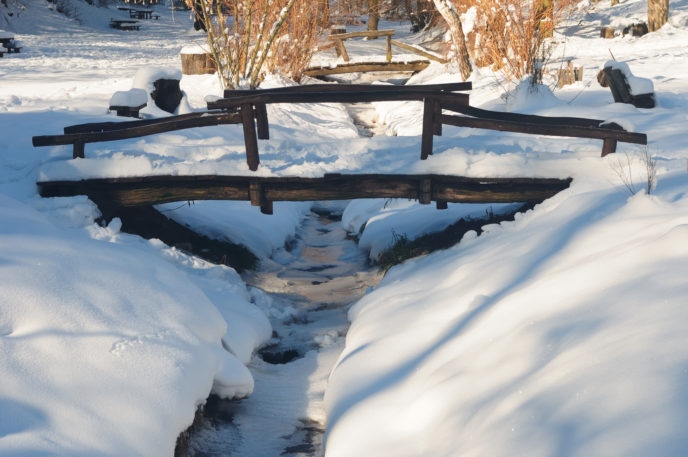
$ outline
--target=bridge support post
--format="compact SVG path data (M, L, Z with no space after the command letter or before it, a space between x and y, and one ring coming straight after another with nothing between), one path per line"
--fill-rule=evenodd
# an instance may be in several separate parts
M85 145L84 141L80 140L78 140L73 143L73 157L74 159L79 158L85 158Z
M264 194L262 186L260 182L249 182L249 196L252 206L260 206L261 213L270 215L273 214L273 202L266 200Z
M254 120L253 108L251 104L243 104L240 108L245 143L247 162L248 166L251 171L256 171L260 162L256 134L256 130Z
M439 100L435 99L433 101L433 134L439 136L443 135L442 134L441 111L442 110L441 105Z
M255 116L257 128L258 139L269 140L269 128L268 117L265 103L256 103L255 106Z
M617 144L617 140L615 139L609 138L605 138L603 142L603 146L602 150L601 157L605 157L607 155L611 153L615 153L616 152Z
M419 199L419 203L425 205L430 204L432 196L432 182L430 178L424 178L420 180Z
M423 122L421 145L421 160L426 160L431 153L432 155L433 144L434 124L433 120L434 116L434 109L435 100L429 96L424 99Z

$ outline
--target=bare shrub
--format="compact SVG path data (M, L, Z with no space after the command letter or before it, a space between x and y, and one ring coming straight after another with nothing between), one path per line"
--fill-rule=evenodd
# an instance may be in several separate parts
M655 158L650 152L648 147L644 146L632 154L624 152L622 157L619 153L615 154L616 161L611 161L611 166L612 170L617 176L627 190L633 195L641 188L636 187L636 179L634 177L634 168L641 170L635 173L639 177L647 194L650 195L655 188L657 183L657 171L656 167L657 163Z
M307 65L314 50L318 35L328 24L328 9L326 1L301 0L186 0L188 5L193 8L206 31L210 53L217 66L218 73L225 87L236 88L243 86L257 87L267 71L281 71L286 75L298 80L302 71Z
M544 64L548 59L552 48L548 44L554 29L561 21L568 17L579 0L492 0L459 0L461 10L466 11L470 8L475 8L476 17L474 27L468 38L471 53L477 66L492 66L493 69L502 71L510 81L517 81L528 75L534 75L533 82L541 82Z

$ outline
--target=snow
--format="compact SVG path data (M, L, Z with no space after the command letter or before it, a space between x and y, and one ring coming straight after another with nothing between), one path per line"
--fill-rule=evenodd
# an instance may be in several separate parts
M206 54L210 53L210 49L209 49L208 45L203 43L203 44L188 45L183 47L180 52L180 54Z
M609 61L605 64L605 68L609 67L621 71L625 77L629 87L629 92L633 95L649 94L654 92L654 87L652 81L647 78L640 78L633 75L630 68L626 62Z
M628 0L612 8L607 2L585 4L559 33L544 83L551 88L557 65L572 59L584 68L583 81L558 90L511 85L491 69L477 69L472 76L471 104L482 108L556 116L577 116L607 120L648 135L650 156L656 160L657 181L650 196L643 190L630 195L619 175L644 190L647 183L645 149L620 142L618 152L601 159L601 141L446 127L436 140L432 157L419 161L421 124L417 102L374 104L387 135L362 137L342 104L270 105L270 140L259 140L261 160L258 176L321 176L325 173L433 173L483 177L573 177L572 186L511 221L484 227L481 236L469 231L458 245L393 267L348 313L351 325L342 354L339 332L318 334L320 348L279 373L263 366L253 353L273 336L269 318L287 319L299 313L247 285L233 269L208 263L160 242L122 233L118 219L99 226L97 206L84 197L40 199L35 184L38 180L178 174L248 174L241 125L207 127L86 146L86 159L72 160L70 147L32 148L30 136L61 133L65 125L113 121L106 105L114 93L140 87L149 93L152 78L178 72L179 50L202 40L187 16L156 5L161 20L145 22L140 31L121 33L107 27L116 10L69 1L78 22L31 2L0 24L25 42L23 52L2 60L0 94L0 357L0 453L10 455L172 455L176 441L210 393L239 398L257 392L241 405L254 405L265 418L240 425L260 441L263 423L290 434L282 419L313 418L327 423L327 456L514 455L545 456L682 456L688 454L688 439L682 426L688 418L688 341L685 333L688 260L688 149L686 145L688 1L673 1L668 25L643 37L598 38L599 24L627 25L646 16L645 1ZM287 251L282 247L297 240L310 203L275 202L275 216L266 216L246 202L182 202L159 206L166 215L211 236L241 242L278 268ZM510 209L504 205L451 205L444 212L406 200L348 202L342 224L374 258L399 234L412 238L446 227L457 219ZM610 90L597 86L596 73L607 63L609 50L637 76L651 81L659 105L651 110L613 102ZM189 109L203 109L207 97L223 94L216 75L184 75L180 81ZM414 84L459 81L455 66L434 63L410 80ZM352 59L374 59L385 40L346 42ZM269 410L278 388L293 395L293 408L283 414ZM397 38L411 41L405 24L382 24L398 29ZM260 455L261 442L241 444L249 455ZM292 84L275 75L263 87Z
M148 93L143 89L134 88L127 91L118 91L114 93L110 100L109 105L112 106L125 106L138 107L147 103L148 99Z

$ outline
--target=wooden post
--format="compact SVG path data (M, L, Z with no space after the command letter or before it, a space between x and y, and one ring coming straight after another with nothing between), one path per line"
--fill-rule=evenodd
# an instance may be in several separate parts
M434 125L433 121L434 113L434 99L430 97L424 98L423 123L421 145L421 160L426 160L431 153L432 155Z
M335 48L338 56L341 56L344 61L347 62L349 61L349 57L345 47L342 39L339 39L335 38L333 40L335 44Z
M431 197L432 183L430 178L424 178L420 181L419 198L419 203L425 205L431 203Z
M436 203L436 209L440 210L444 210L448 209L448 205L447 201L441 200L437 200Z
M391 63L392 59L391 38L391 37L392 36L388 35L386 37L386 61Z
M254 120L253 108L251 104L242 104L240 109L243 127L247 161L250 171L256 171L260 162Z
M617 140L612 138L605 138L603 141L603 146L602 150L601 157L605 157L607 155L611 153L615 153L617 145Z
M85 158L85 145L84 141L80 140L78 140L73 143L73 157L74 159L79 158Z
M249 182L249 196L252 206L260 206L261 213L271 215L269 214L273 214L273 202L266 200L264 194L262 186L260 182Z
M273 202L271 201L264 201L260 209L262 214L271 215L273 214Z
M269 139L269 128L268 117L265 103L257 103L255 106L255 117L257 125L257 134L259 139L265 140Z
M442 111L440 102L436 99L433 99L433 134L439 136L443 135L442 134L441 111Z

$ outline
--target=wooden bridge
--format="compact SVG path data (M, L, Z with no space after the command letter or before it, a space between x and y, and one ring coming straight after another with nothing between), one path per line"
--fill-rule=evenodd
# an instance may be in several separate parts
M318 66L307 68L303 73L308 76L317 77L357 72L388 72L392 71L407 72L416 72L421 71L428 67L431 61L446 63L444 59L417 47L392 39L395 30L376 30L374 31L361 31L345 33L331 34L328 38L329 42L317 48L320 51L330 49L334 49L336 53L345 63L339 63L335 66ZM384 37L386 41L386 60L381 62L351 62L344 42L349 39L362 37L367 39ZM392 61L392 50L393 46L409 51L422 57L422 59L410 61L396 62Z
M470 82L421 86L386 86L321 84L261 90L225 91L225 98L208 103L208 111L159 119L86 124L66 127L63 135L37 136L33 138L34 146L73 144L73 158L85 157L85 143L119 140L183 129L222 124L242 124L249 170L256 171L260 163L257 139L269 139L269 124L266 105L273 103L365 102L380 101L417 100L423 102L423 125L420 159L425 161L432 152L433 136L442 134L442 124L522 133L599 139L603 141L602 156L614 152L618 141L644 144L648 141L644 134L627 132L617 125L598 120L566 117L547 117L489 111L468 106L469 95L455 92L471 89ZM191 200L246 200L261 208L262 213L271 214L273 201L302 201L341 200L361 198L414 198L425 204L435 201L439 209L446 208L448 202L476 203L541 201L568 187L571 179L499 178L470 178L458 176L433 175L330 174L320 178L239 176L161 176L45 182L37 183L43 197L86 195L111 214L118 208L154 205L167 202Z

